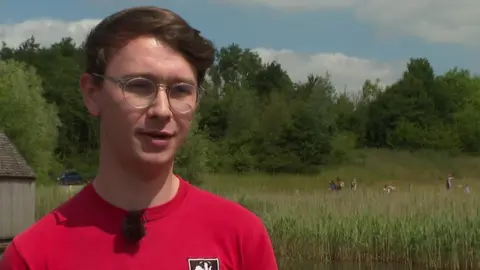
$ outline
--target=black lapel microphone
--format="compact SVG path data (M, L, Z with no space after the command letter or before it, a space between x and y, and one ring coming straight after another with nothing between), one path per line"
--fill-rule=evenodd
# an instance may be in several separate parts
M146 233L144 223L145 225L145 222L143 218L144 214L143 211L135 211L131 212L128 212L126 216L123 224L122 233L126 240L136 243L140 241L145 235Z

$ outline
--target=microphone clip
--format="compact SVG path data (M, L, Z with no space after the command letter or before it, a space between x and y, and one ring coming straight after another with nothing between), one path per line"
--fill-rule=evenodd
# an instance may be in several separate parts
M143 211L131 211L133 212L128 212L126 216L123 224L122 233L127 241L136 243L140 241L146 234L145 225L146 221L144 219L144 215Z

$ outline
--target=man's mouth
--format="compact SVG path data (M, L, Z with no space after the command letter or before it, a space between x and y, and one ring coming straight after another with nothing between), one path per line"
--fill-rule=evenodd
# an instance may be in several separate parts
M153 139L158 140L166 140L170 139L174 136L173 133L167 132L163 132L164 131L160 132L139 132L140 135L147 136Z

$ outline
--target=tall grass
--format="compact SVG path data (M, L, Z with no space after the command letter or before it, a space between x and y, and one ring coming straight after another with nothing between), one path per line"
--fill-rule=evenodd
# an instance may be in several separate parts
M467 157L452 158L428 154L394 153L379 150L367 156L360 164L329 168L319 175L309 176L222 175L207 176L204 188L238 202L262 217L270 233L278 257L286 261L299 261L320 262L343 261L368 263L377 262L416 265L422 268L475 269L480 268L480 196L476 193L480 188L477 178L479 159ZM42 216L73 194L69 191L52 187L39 187L37 193L37 217ZM327 183L338 176L348 181L354 177L359 178L359 189L355 191L347 190L332 192L327 191ZM473 193L465 194L460 188L447 192L444 187L444 176L453 171L458 177L454 185L469 183ZM396 185L400 190L389 194L383 193L380 187L387 183ZM414 188L409 191L410 184Z
M49 212L64 202L76 193L81 187L76 187L68 188L70 187L48 186L38 186L36 190L36 212L35 212L37 220L44 216Z
M388 194L372 189L361 189L356 191L345 190L340 192L330 192L322 191L291 193L246 193L225 192L220 194L238 202L262 217L270 233L278 258L289 260L324 262L337 261L402 263L430 268L448 267L450 269L471 269L480 267L480 209L480 197L474 194L464 194L459 190L449 192L423 189L410 192L404 191ZM41 216L67 198L70 193L54 188L45 188L39 190L37 214Z
M342 192L289 195L255 194L231 197L262 217L270 232L278 257L303 261L339 261L399 263L413 265L420 265L426 268L472 269L480 267L480 234L479 197L471 194L465 195L458 192L433 192L426 190L388 194L370 190L361 190L353 191L347 190Z

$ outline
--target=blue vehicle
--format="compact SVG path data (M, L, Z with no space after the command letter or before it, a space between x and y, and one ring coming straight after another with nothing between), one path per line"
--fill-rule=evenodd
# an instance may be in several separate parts
M60 185L80 185L84 184L84 180L82 176L79 173L75 172L64 172L57 178L57 182L58 181Z

